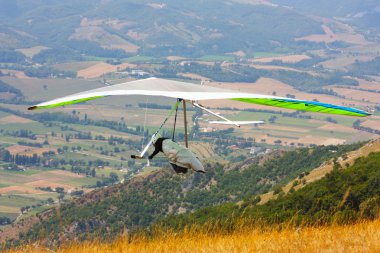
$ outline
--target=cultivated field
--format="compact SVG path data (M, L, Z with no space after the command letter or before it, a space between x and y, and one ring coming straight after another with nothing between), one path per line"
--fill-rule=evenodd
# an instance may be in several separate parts
M304 60L310 59L310 57L306 55L284 55L286 56L282 56L264 57L260 57L252 59L251 61L255 63L269 63L273 61L280 61L288 63L296 63L301 61Z
M38 189L41 187L50 187L54 189L58 187L63 187L66 193L75 190L79 190L83 188L81 186L95 183L97 179L87 178L85 176L76 174L69 171L64 171L64 173L59 173L51 169L36 168L32 169L30 168L25 171L7 171L3 169L0 169L0 194L5 198L10 198L7 202L1 202L0 209L0 216L6 216L12 218L21 214L20 208L29 205L23 201L23 197L30 200L35 204L44 202L49 198L57 199L58 194L54 192L48 192ZM12 212L8 211L11 209L13 210Z
M348 67L353 64L357 61L363 61L361 62L373 60L376 57L373 55L359 55L345 54L341 54L336 56L335 55L332 59L322 62L321 64L324 68L331 69L345 70Z
M54 65L54 69L55 68L65 71L72 71L77 72L80 70L88 68L99 63L98 61L82 61L80 62L70 62L62 63Z
M1 117L0 120L0 124L7 124L11 123L20 124L25 124L35 122L29 119L25 118L14 115L8 115L10 116Z
M52 190L58 187L63 187L66 194L76 190L81 190L88 191L87 186L96 184L96 182L106 177L112 172L118 174L120 181L128 170L127 163L121 160L121 156L128 157L136 150L126 150L111 156L107 155L101 154L101 150L108 150L113 151L114 147L110 145L106 140L86 140L74 139L69 142L65 141L65 135L80 132L92 132L93 136L102 136L106 138L113 136L132 140L136 140L136 136L132 136L127 134L105 128L92 126L84 126L72 124L62 124L69 128L64 130L57 126L46 126L41 123L17 116L1 112L0 115L0 145L7 150L13 155L22 155L31 156L34 154L41 156L48 151L52 151L57 154L53 157L59 160L64 159L67 161L84 161L86 162L101 159L110 163L110 167L94 167L97 177L87 177L83 174L74 173L70 171L71 166L62 166L58 169L31 166L19 166L25 171L11 171L6 169L9 165L2 163L0 167L0 193L4 198L8 198L8 202L0 201L0 216L5 216L14 219L20 215L20 208L29 205L24 203L23 198L27 198L35 204L40 204L45 205L47 199L52 198L57 201L58 193L41 190L41 188L51 187ZM36 135L34 140L26 138L11 136L10 134L20 130L27 130ZM42 147L35 147L18 144L19 141L30 143L42 143L46 140L49 144ZM69 150L65 153L58 154L57 148L62 148L65 146ZM124 172L117 170L121 167L127 168ZM80 146L81 150L72 151L72 148L76 148ZM66 167L66 170L61 170L61 167ZM52 135L53 131L56 135Z
M0 81L1 80L13 86L21 91L26 98L26 100L35 101L43 101L67 95L74 93L79 92L90 89L98 88L104 86L104 84L95 81L91 81L76 79L39 79L35 78L27 79L20 79L12 77L0 77ZM28 106L24 106L25 109ZM9 107L9 105L6 106Z
M371 92L358 90L357 89L339 88L334 87L334 88L331 89L340 95L344 96L349 99L354 100L365 101L374 103L379 104L380 102L380 93Z
M306 36L301 38L297 38L296 40L303 40L316 42L320 42L331 43L335 41L343 41L351 44L368 45L369 43L370 42L366 41L363 35L355 33L354 31L342 31L338 33L334 33L331 29L327 24L322 25L322 27L324 31L324 34L318 34Z
M22 48L15 50L20 52L22 53L26 56L32 58L33 56L38 54L39 53L44 50L49 49L48 47L42 46L34 46L36 47L26 48Z
M367 120L363 122L362 125L362 126L367 127L378 130L380 131L380 120Z
M24 72L22 71L14 70L4 69L0 69L1 73L5 75L9 75L9 76L21 79L30 79L31 77L26 76Z
M279 66L273 65L262 65L254 64L250 64L249 66L257 69L272 70L284 70L288 71L303 72L299 70L294 68L288 67Z
M82 69L77 72L78 77L87 78L87 79L100 77L108 73L119 71L121 71L127 68L134 68L136 65L129 63L123 63L119 65L113 65L102 62L92 65L87 68Z

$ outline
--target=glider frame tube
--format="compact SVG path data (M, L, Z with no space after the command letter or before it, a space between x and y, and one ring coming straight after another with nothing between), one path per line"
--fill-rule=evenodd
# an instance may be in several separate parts
M137 155L131 155L131 158L136 159L143 159L145 154L148 150L149 148L152 144L155 138L159 132L168 120L173 114L176 110L182 101L182 99L178 99L175 105L174 105L169 113L165 119L157 130L152 136L150 140L143 150L140 154L141 155L135 156Z
M201 105L193 101L192 104L196 107L201 109L219 118L229 123L238 127L240 127L240 125L220 115L216 113L215 113Z

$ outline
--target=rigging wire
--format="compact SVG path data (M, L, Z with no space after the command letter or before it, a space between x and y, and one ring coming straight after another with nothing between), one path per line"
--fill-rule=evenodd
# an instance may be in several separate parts
M146 119L147 121L147 112L148 98L146 99L145 110L144 118L143 131L143 136L141 146L141 150L143 150L144 149L145 137Z
M174 122L173 130L172 135L172 141L174 141L175 135L176 125L178 110L178 105L176 108ZM181 100L177 99L177 102Z

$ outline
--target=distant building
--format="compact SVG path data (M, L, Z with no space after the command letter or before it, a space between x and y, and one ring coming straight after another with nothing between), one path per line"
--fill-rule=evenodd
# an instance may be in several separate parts
M131 76L140 77L146 77L151 75L149 73L142 70L131 70L130 74Z
M235 145L231 145L231 146L226 147L231 150L237 150L240 148Z
M251 150L250 151L249 153L253 155L257 155L265 152L266 150L266 148L260 147L252 147L247 149Z
M213 132L215 129L211 127L206 127L204 128L200 128L200 131L206 133Z
M6 169L4 170L13 171L20 171L18 172L26 171L26 168L22 166L18 166L13 164L12 165L8 165L2 168Z

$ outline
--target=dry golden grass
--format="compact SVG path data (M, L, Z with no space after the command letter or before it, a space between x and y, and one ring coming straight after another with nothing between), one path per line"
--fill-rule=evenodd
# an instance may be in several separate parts
M380 220L369 222L363 221L353 225L340 226L336 225L329 226L298 228L290 228L282 230L272 229L262 230L246 228L232 234L214 233L187 231L180 235L173 233L164 234L151 240L143 239L135 239L130 243L126 236L122 236L111 243L101 243L97 241L89 242L75 242L68 245L61 246L56 252L66 253L79 252L87 253L92 252L136 252L140 253L149 252L201 252L205 253L210 252L380 252ZM28 252L28 253L39 252L53 252L36 244L33 244L28 246L13 250L5 251L5 253Z

